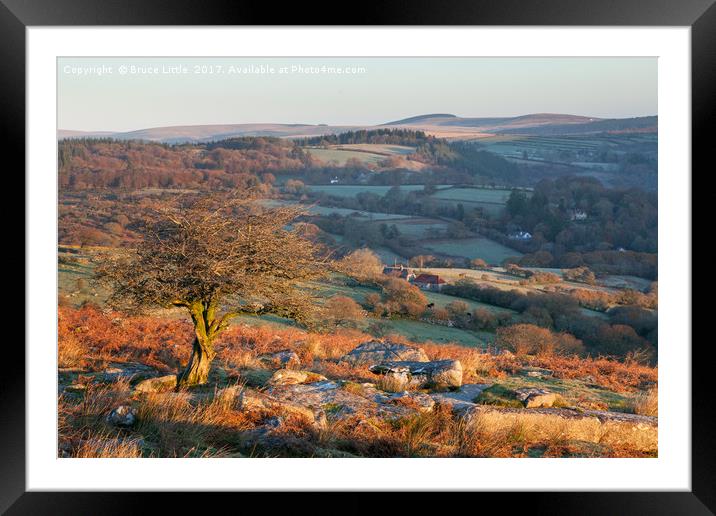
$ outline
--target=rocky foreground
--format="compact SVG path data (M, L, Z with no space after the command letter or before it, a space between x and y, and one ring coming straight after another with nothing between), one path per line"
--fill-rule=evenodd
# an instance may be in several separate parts
M116 363L96 372L78 368L60 370L60 397L74 403L85 402L105 386L120 386L124 394L111 396L100 421L107 435L117 435L120 443L128 440L135 443L142 456L156 456L153 444L145 435L156 431L142 419L156 419L156 415L145 409L148 403L187 407L221 406L225 417L239 418L230 446L241 451L230 456L300 455L331 457L365 456L392 431L403 433L405 428L424 423L432 429L424 444L406 451L406 455L421 455L420 446L428 446L437 456L473 455L466 447L469 442L477 456L490 456L486 443L492 439L515 439L514 447L526 442L520 456L538 456L557 445L565 450L563 456L600 456L614 450L626 450L637 454L656 455L658 425L656 417L604 410L593 410L571 404L559 394L545 387L506 388L494 383L463 383L464 373L460 360L430 360L422 348L390 342L370 341L361 344L338 359L336 366L368 371L375 381L361 382L329 377L304 365L298 354L289 349L257 357L267 372L260 382L251 377L225 378L213 384L176 392L176 375L159 375L157 370L140 363ZM67 440L60 447L60 456L76 456L77 441ZM551 374L548 370L531 370L524 373L532 379ZM358 436L371 444L362 448L351 442L349 436Z

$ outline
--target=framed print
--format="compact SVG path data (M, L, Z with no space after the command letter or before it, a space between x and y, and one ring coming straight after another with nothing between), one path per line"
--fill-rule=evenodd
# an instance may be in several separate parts
M355 507L372 507L359 491L460 491L501 496L553 512L712 513L714 504L713 446L709 437L708 347L692 346L692 168L705 167L713 109L715 8L707 2L587 6L585 2L507 3L386 6L380 15L365 10L350 27L292 12L237 14L225 5L143 3L141 8L2 0L4 138L26 172L26 348L7 346L3 428L2 507L12 513L111 511L122 491L355 491Z

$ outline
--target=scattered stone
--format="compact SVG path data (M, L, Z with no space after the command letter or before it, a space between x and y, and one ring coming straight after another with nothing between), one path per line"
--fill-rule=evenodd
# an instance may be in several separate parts
M271 385L285 385L306 384L324 381L328 379L327 378L319 374L308 371L287 369L281 369L276 371L266 384Z
M316 419L316 412L309 407L302 404L293 402L288 399L280 399L265 393L260 393L256 391L246 389L241 392L239 399L239 410L251 412L280 413L296 416L304 419L318 428L322 428L323 422L320 417Z
M492 384L464 384L457 390L431 394L432 399L439 403L451 405L454 413L461 413L468 410L476 405L475 401L485 389L490 387Z
M293 351L289 350L285 350L279 352L267 355L263 355L259 357L260 360L276 367L289 368L287 369L299 367L301 363L300 357Z
M391 402L391 396L387 396L383 393L374 396L369 392L359 394L343 389L338 382L328 381L315 382L317 383L271 386L266 393L273 399L283 403L295 404L305 409L311 409L314 419L321 420L320 411L324 412L327 421L333 421L358 416L362 419L373 417L380 419L392 419L409 415L417 412L418 406L405 406Z
M152 393L165 392L176 388L177 384L177 375L168 375L166 376L151 378L139 382L133 389L137 392Z
M399 379L407 379L407 384L411 386L439 388L459 388L462 384L463 370L459 360L441 360L443 361L421 362L402 361L394 362L387 362L371 366L369 370L375 374L389 375Z
M132 362L121 363L117 362L111 364L101 372L89 373L92 381L104 383L112 383L125 378L129 380L136 381L151 377L157 374L157 370L149 366L140 363Z
M554 376L554 371L548 369L540 368L525 368L520 370L520 374L527 375L525 376L536 378L548 378Z
M137 412L135 408L125 405L120 405L109 413L106 419L109 424L119 427L131 427L137 422Z
M525 408L548 408L553 406L555 402L561 399L559 395L544 389L532 388L522 388L515 391L517 398L524 404Z
M66 392L75 393L82 393L87 389L87 385L83 383L75 383L77 384L72 384L65 387L64 389Z
M421 348L417 348L411 347L401 344L377 341L370 341L360 345L347 354L339 360L352 366L364 366L389 361L403 361L428 362L429 358Z

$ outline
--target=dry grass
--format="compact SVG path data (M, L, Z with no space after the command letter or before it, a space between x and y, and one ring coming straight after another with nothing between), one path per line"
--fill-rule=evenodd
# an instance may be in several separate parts
M635 414L650 416L658 416L658 388L652 388L645 392L638 393L634 398L632 407Z
M656 453L658 446L658 427L644 424L636 426L632 422L609 421L601 421L595 417L584 417L566 418L555 415L526 411L517 412L494 410L488 410L477 414L471 422L480 434L493 436L508 435L519 435L519 441L534 443L557 443L571 441L579 441L606 445L616 449L626 448L645 453Z
M58 367L62 368L79 367L83 366L86 363L84 359L86 351L83 345L73 334L67 334L60 342L58 346Z
M527 457L535 447L545 456L567 456L584 453L574 442L594 445L588 452L600 456L653 456L656 452L656 428L646 426L635 432L630 425L587 418L568 419L537 412L482 411L469 419L454 415L447 406L438 405L427 413L413 406L415 414L398 420L377 419L361 413L331 421L326 429L317 430L301 419L279 411L255 413L238 410L236 399L244 385L227 385L227 379L238 377L253 387L261 387L273 368L258 358L262 355L290 349L298 354L304 368L333 379L346 380L341 388L360 396L364 391L362 382L370 382L386 392L401 392L407 389L393 378L374 375L366 369L336 362L338 358L372 337L353 330L324 336L292 328L281 329L240 325L229 328L217 344L216 370L224 370L216 386L179 392L140 395L132 391L127 380L103 385L89 382L85 393L58 398L60 446L62 457L213 457L257 456L340 456L344 454L371 457ZM132 361L145 364L162 371L174 371L188 359L193 330L189 322L157 317L126 317L92 308L59 308L59 345L60 367L80 367L98 371L110 362ZM456 345L420 343L431 360L458 359L463 363L465 383L486 383L515 374L526 366L553 369L555 377L565 379L591 377L591 382L616 392L638 393L657 381L658 369L632 362L626 363L600 358L554 357L549 359L495 355ZM272 417L282 422L272 435L272 445L263 449L247 447L245 436ZM138 424L130 430L110 427L104 418L119 404L134 406L138 412ZM657 392L655 388L634 398L633 411L638 414L657 415Z
M142 458L141 444L141 440L137 439L120 439L109 435L105 436L99 434L91 437L81 442L74 452L73 457L82 458Z

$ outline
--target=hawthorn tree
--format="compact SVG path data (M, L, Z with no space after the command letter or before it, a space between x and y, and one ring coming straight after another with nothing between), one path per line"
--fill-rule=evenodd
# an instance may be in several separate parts
M110 306L130 311L151 307L183 307L189 312L195 329L192 354L185 368L178 376L177 387L206 383L212 361L216 354L214 344L217 337L229 324L231 318L241 314L259 315L271 313L291 318L301 323L307 323L315 307L309 292L300 287L300 283L320 277L327 268L321 261L313 244L287 228L303 212L293 207L264 208L249 199L217 195L183 200L160 208L156 218L148 224L142 240L134 250L108 255L97 268L97 279L111 287Z

